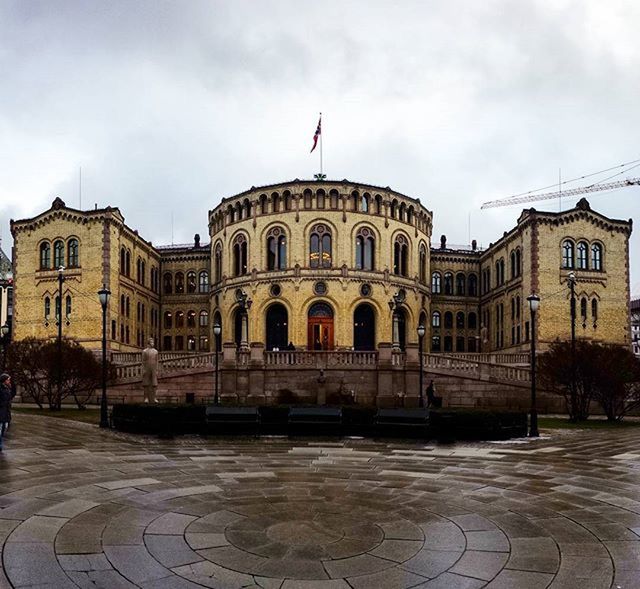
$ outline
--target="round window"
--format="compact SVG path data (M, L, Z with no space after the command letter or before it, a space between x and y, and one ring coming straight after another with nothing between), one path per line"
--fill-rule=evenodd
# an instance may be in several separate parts
M370 296L372 292L372 288L370 284L366 283L362 284L360 288L360 292L361 296L365 297L369 297Z
M281 295L281 287L277 284L273 284L270 289L270 293L272 297L277 297Z
M322 295L326 294L327 290L327 286L326 282L322 281L319 281L314 284L314 293L317 295Z

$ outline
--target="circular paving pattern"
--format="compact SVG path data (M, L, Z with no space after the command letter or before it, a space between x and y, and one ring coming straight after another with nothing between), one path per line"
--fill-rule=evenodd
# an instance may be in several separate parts
M0 537L2 544L0 587L194 589L203 587L269 589L548 588L633 588L640 584L640 427L614 431L554 432L553 437L524 444L460 444L445 447L412 443L378 443L374 441L205 440L191 438L163 441L101 431L95 427L17 415L0 460Z

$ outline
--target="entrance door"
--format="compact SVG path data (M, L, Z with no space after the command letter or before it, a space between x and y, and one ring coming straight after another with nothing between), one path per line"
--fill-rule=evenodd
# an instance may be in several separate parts
M316 303L310 309L308 315L308 339L307 350L332 350L334 347L334 334L333 311L329 305L325 303Z
M358 306L354 313L354 350L364 350L368 351L375 350L375 314L372 307L365 303Z
M287 349L288 341L288 328L287 324L288 314L286 308L280 304L275 304L269 307L266 316L266 342L267 350L272 350L277 349L283 351Z

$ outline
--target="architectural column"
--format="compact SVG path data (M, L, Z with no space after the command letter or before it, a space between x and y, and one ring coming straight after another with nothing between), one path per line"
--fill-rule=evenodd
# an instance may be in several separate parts
M249 349L248 336L248 313L244 312L241 317L241 340L240 344L241 348L245 349Z
M392 315L392 344L394 349L399 350L400 348L399 324L397 313L394 311Z

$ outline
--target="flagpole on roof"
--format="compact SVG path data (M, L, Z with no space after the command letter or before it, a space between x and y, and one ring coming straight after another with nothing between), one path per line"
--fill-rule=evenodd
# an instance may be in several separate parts
M322 178L323 172L323 146L322 133L320 133L320 174ZM320 122L321 120L322 114L320 111Z

